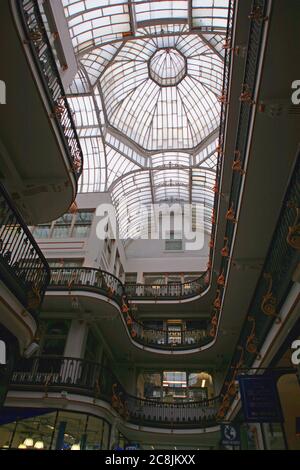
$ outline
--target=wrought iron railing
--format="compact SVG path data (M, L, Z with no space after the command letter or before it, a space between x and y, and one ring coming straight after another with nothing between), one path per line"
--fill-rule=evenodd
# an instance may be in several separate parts
M235 148L234 157L232 168L232 177L228 210L226 214L226 225L224 237L224 242L221 252L221 259L219 275L217 280L218 288L217 295L214 304L214 308L212 318L212 328L217 334L217 326L219 321L229 264L231 248L233 243L237 219L236 218L241 195L242 186L245 175L245 167L250 126L252 113L254 112L254 97L257 80L257 73L261 50L264 27L264 20L266 8L266 0L253 0L251 13L249 16L249 35L243 82L240 97L240 106ZM229 96L229 90L222 96L227 103ZM228 46L229 50L233 46L229 41Z
M286 194L276 228L256 290L250 305L249 312L242 329L227 375L222 391L223 401L220 418L224 416L237 392L235 384L236 377L242 367L250 368L259 355L262 346L274 322L281 322L279 312L292 285L292 275L300 260L300 229L299 225L300 203L300 153Z
M42 81L43 87L52 110L52 117L55 122L64 146L65 151L71 165L76 181L81 176L83 165L83 156L71 110L69 106L52 49L43 20L38 1L36 0L18 0L16 3L28 44L30 48L33 58Z
M94 291L116 300L121 306L121 300L124 293L124 288L122 282L116 277L114 275L99 269L82 267L76 268L78 267L65 267L61 268L51 268L51 280L49 286L49 290L62 290L79 288L85 290Z
M150 328L137 321L133 320L129 325L129 330L132 337L140 344L158 349L173 350L184 350L198 348L208 344L212 339L209 334L208 328L204 329L192 328L183 330L176 332L170 332L168 329Z
M127 282L125 286L126 293L129 299L150 299L162 300L175 299L183 299L197 296L203 293L208 287L207 273L203 273L201 276L191 281L182 282L173 282L166 284L153 284L131 283Z
M226 34L224 40L224 68L223 83L221 95L224 99L221 99L220 123L218 145L217 152L218 156L217 161L214 205L211 220L212 220L211 239L212 243L210 247L208 268L206 276L207 282L209 283L213 273L213 266L215 251L215 245L217 229L217 216L220 203L220 192L222 169L224 161L223 154L225 143L225 137L227 120L228 106L228 100L227 100L229 92L232 57L232 43L233 39L232 35L233 31L233 24L236 6L235 0L229 0L228 7L228 16Z
M185 401L172 403L135 397L127 393L111 371L97 363L80 359L46 356L44 357L34 357L28 360L21 360L16 366L10 384L10 389L37 390L48 392L67 392L91 396L96 399L104 400L112 406L122 418L131 423L142 425L156 425L160 427L170 427L205 428L216 424L216 414L219 402L218 398L199 401Z
M132 306L128 301L127 293L127 289L118 278L111 274L100 269L80 267L51 268L51 280L49 286L49 290L83 290L95 292L116 301L120 308L125 321L126 327L130 335L135 341L144 346L148 346L157 349L194 349L208 344L212 339L209 333L208 328L204 329L184 329L177 335L167 329L161 328L149 328L140 321L135 318Z
M299 156L283 204L276 228L273 237L251 304L234 353L227 374L221 393L223 399L218 416L223 419L237 393L236 379L241 367L250 367L258 356L260 350L272 325L275 321L280 322L279 311L292 284L292 273L299 262L300 236L299 222L300 204L300 161ZM253 111L254 95L256 85L258 64L264 29L268 0L253 0L248 44L248 48L240 107L240 115L236 143L236 156L238 171L234 172L230 200L236 209L243 176L243 170L245 163L250 119ZM231 241L234 231L234 225L228 220L226 230L227 239ZM229 261L226 256L223 261L223 267Z
M42 301L46 289L50 280L50 270L47 262L19 212L14 205L10 197L2 184L0 184L0 271L1 277L24 306L33 313L37 311Z

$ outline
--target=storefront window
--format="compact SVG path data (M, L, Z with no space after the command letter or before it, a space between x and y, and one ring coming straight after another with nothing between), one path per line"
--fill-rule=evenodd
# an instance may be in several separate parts
M262 425L265 442L266 448L266 449L271 450L285 450L286 448L283 432L282 426L281 423L265 423Z
M14 449L21 449L23 448L33 450L49 450L51 447L53 439L53 432L55 428L56 416L56 412L51 413L22 420L16 423L15 430L11 442L10 447ZM0 427L0 433L2 433L2 427Z
M75 412L55 411L1 425L0 428L0 449L49 450L108 450L109 446L111 426L106 420L85 414ZM27 409L29 414L31 409ZM32 414L37 414L35 410Z

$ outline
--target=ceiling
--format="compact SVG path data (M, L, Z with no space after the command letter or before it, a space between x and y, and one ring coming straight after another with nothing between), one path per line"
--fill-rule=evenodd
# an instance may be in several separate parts
M69 101L73 112L85 159L83 174L80 183L81 192L110 192L117 214L120 238L137 238L142 232L141 213L152 205L161 203L200 204L204 206L205 230L210 233L217 159L216 149L218 142L224 67L224 36L226 32L229 0L175 0L171 1L117 0L62 0L68 25L79 67L78 73L68 91Z

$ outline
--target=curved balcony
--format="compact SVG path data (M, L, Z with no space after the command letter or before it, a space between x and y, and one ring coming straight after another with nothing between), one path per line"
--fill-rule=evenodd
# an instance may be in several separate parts
M41 12L38 3L33 0L20 0L17 4L25 33L36 65L39 71L46 94L53 112L53 118L56 124L74 175L75 179L78 180L82 172L83 164L83 156L72 113L68 103L60 75L46 30Z
M127 393L110 370L103 368L100 364L80 359L47 356L49 357L37 357L24 361L20 361L15 368L10 385L10 390L35 391L42 391L46 393L57 392L66 392L93 397L95 400L102 400L111 405L114 410L127 422L141 426L153 426L170 428L208 428L216 425L216 415L219 403L219 398L201 401L186 401L175 403L169 403L136 397Z
M257 287L251 302L248 315L242 328L222 390L223 402L220 411L220 417L224 418L237 393L235 382L240 367L251 368L256 359L260 357L260 351L272 326L276 323L281 324L280 310L291 288L293 275L299 263L300 237L300 231L298 222L300 202L300 153L285 196L275 232L269 250Z
M161 301L166 300L180 300L189 299L200 296L202 294L207 290L209 279L207 273L203 273L200 277L192 281L182 283L176 282L165 284L150 284L150 285L138 283L125 283L126 296L131 300L157 300Z
M44 296L47 287L50 281L50 270L48 264L26 224L12 202L3 185L0 183L0 270L1 278L18 299L24 307L34 315L36 315Z
M212 341L211 333L208 329L189 329L181 331L181 334L171 340L167 329L157 329L149 328L140 321L134 318L132 307L127 298L127 286L124 286L120 280L110 273L94 268L56 268L51 270L51 279L48 290L63 291L77 290L93 292L104 296L116 302L120 308L121 313L124 317L124 323L132 340L143 346L149 347L160 350L184 350L195 349L206 345ZM187 289L186 294L190 295L191 289L182 284L180 290Z
M58 67L48 36L46 23L40 9L42 4L34 0L4 0L2 5L0 24L0 40L7 45L2 59L6 66L1 77L11 91L5 105L5 112L0 115L1 138L0 165L7 188L19 205L19 210L28 224L37 224L56 219L67 211L76 198L78 179L81 175L83 164L83 156L72 113L68 103Z
M175 283L151 285L128 283L124 285L116 276L100 269L84 267L76 268L61 267L63 268L52 268L51 273L51 281L50 288L55 286L58 289L73 288L74 286L91 290L95 289L103 294L114 298L118 301L124 295L131 300L143 299L145 298L154 300L156 299L181 301L188 298L198 297L200 293L206 292L207 286L207 273L192 281L181 283Z

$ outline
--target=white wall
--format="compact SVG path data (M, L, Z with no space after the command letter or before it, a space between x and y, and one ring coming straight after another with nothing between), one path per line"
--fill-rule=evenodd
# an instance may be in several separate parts
M206 271L207 267L209 249L208 244L210 239L205 235L203 250L196 250L172 252L165 250L165 240L132 240L125 249L126 259L126 272L138 272L138 280L142 277L143 272L152 273L163 273L170 272L185 273Z
M125 272L138 272L138 282L143 282L143 273L188 273L205 271L207 266L209 247L208 248L209 238L205 233L204 241L204 245L201 250L179 251L170 252L165 250L165 240L133 240L125 242L125 250L122 240L116 240L113 247L110 263L107 263L104 258L104 250L105 244L103 238L98 238L96 228L102 217L95 215L92 224L89 238L80 238L38 239L38 242L47 259L74 258L72 259L84 258L83 266L99 268L112 272L115 260L116 252L119 252L121 263ZM80 210L97 208L101 204L111 204L111 198L109 193L90 193L86 194L79 194L76 201Z

